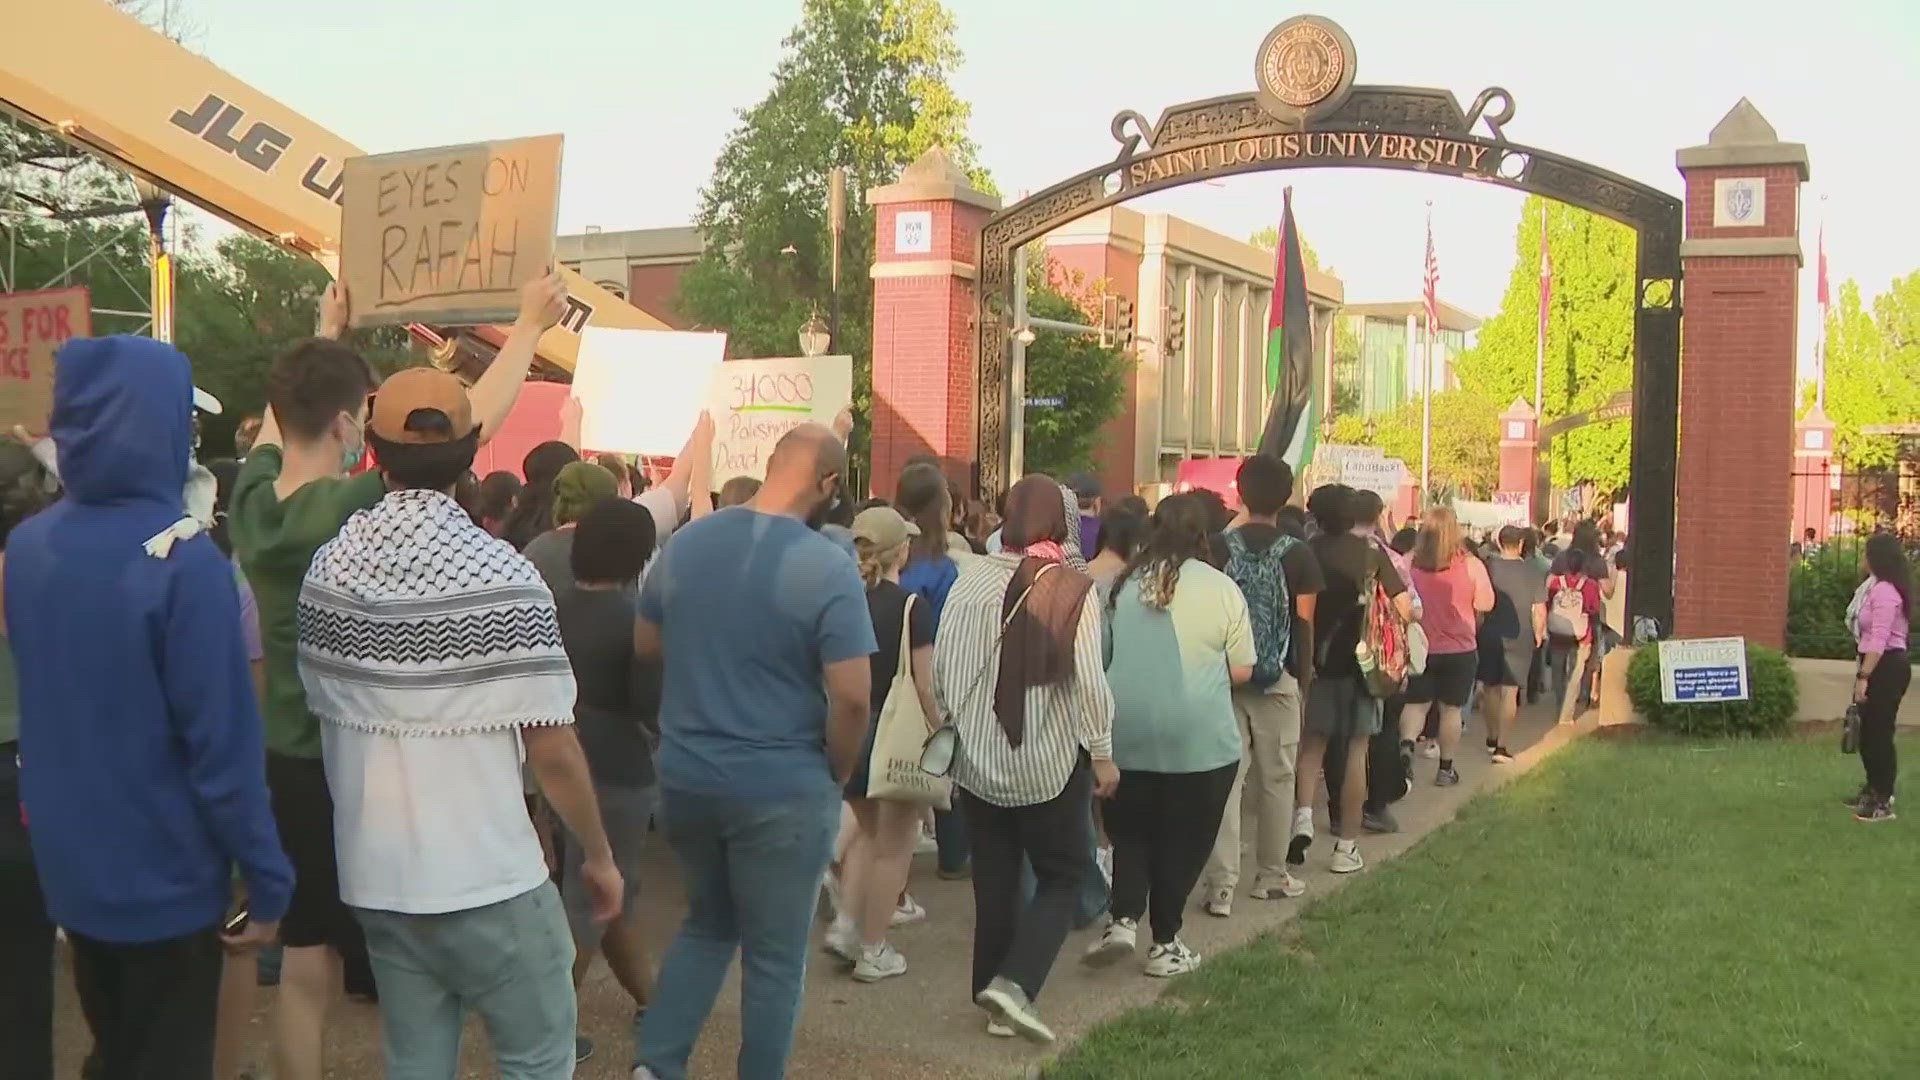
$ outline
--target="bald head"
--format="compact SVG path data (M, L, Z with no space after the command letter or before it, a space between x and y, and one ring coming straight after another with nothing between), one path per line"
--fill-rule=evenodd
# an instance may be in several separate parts
M767 474L770 483L776 478L785 483L812 485L829 476L843 475L846 465L845 447L831 429L816 423L804 423L790 430L776 444L768 461Z

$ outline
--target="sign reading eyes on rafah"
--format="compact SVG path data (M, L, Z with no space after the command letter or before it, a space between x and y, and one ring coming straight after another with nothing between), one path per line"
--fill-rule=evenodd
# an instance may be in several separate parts
M349 293L354 327L402 324L473 325L511 322L517 313L519 287L548 271L553 261L562 136L551 135L349 158L343 165L341 271Z

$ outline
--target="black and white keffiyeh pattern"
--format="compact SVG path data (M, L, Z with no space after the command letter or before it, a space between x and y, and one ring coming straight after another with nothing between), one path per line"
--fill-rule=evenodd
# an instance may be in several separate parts
M571 723L577 690L559 629L552 595L533 565L506 543L484 532L447 494L417 490L390 493L375 508L354 515L335 538L319 549L309 569L298 604L300 670L311 712L331 724L386 735L458 735L516 727Z

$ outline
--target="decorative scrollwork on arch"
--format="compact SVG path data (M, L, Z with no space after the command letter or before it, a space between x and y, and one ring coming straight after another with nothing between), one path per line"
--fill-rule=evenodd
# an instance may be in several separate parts
M1143 151L1150 151L1155 148L1156 130L1137 110L1123 110L1115 115L1110 126L1110 131L1121 147L1114 161L1124 161ZM1134 130L1131 134L1127 131L1130 124Z
M1504 126L1512 121L1515 111L1515 105L1511 93L1501 87L1493 86L1485 89L1477 96L1465 119L1468 132L1478 122L1484 119L1494 139L1505 142ZM1500 104L1497 112L1489 113L1488 106L1498 99Z
M1676 290L1677 282L1672 278L1643 278L1639 282L1640 304L1643 308L1662 310L1673 308L1676 304Z

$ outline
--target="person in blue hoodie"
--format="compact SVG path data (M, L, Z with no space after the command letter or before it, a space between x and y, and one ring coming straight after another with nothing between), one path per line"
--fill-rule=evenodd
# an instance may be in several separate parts
M69 342L57 356L51 427L66 494L8 536L3 582L5 623L19 672L21 791L48 912L69 933L77 988L106 1077L204 1078L211 1073L223 948L244 951L271 940L292 892L292 871L278 840L265 781L263 727L253 692L232 566L184 509L183 492L191 454L192 391L188 360L170 345L140 338L115 337ZM226 929L234 867L247 887L249 919L231 933Z

